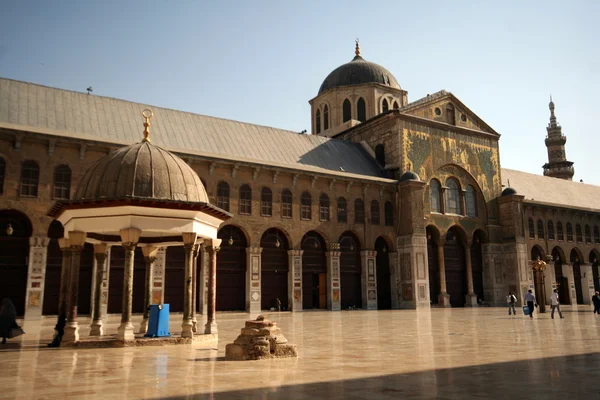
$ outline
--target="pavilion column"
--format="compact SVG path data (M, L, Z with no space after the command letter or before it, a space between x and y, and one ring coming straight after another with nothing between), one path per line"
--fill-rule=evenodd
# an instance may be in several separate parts
M156 260L158 251L158 247L152 246L146 246L142 247L145 263L145 278L144 303L143 318L140 324L139 333L144 334L147 332L150 306L152 304L153 294L154 272L154 264Z
M211 243L206 243L204 248L208 250L209 258L208 289L207 321L205 325L205 334L217 334L218 332L216 318L216 295L217 261L217 254L220 249L221 239L212 239Z
M59 292L58 315L58 320L62 317L66 318L67 300L69 287L70 277L70 271L72 254L70 244L69 238L62 238L58 240L59 246L62 252L62 262L60 286Z
M141 234L141 230L134 228L126 228L120 230L120 234L123 246L125 250L125 259L123 285L122 310L121 323L118 329L117 340L130 341L135 339L134 331L134 327L131 321L132 311L133 283L135 250Z
M474 292L474 287L472 267L471 254L471 248L472 242L467 240L465 248L465 257L467 280L467 288L468 292L465 297L465 305L469 307L476 306L478 305L477 300L477 296Z
M200 246L199 256L201 260L201 265L199 273L199 284L200 286L196 289L199 293L199 313L203 315L207 315L207 303L208 281L208 271L210 263L209 261L208 254L205 244L203 242Z
M450 307L450 296L447 292L446 276L445 271L444 246L443 240L440 240L437 247L437 252L438 262L440 277L440 293L438 297L438 304L443 307Z
M185 232L182 233L185 252L184 297L184 303L182 327L182 337L193 337L193 318L192 314L193 306L193 272L194 268L193 264L194 260L194 249L197 237L196 232Z
M71 247L71 258L70 277L68 287L66 314L67 319L63 339L64 343L73 343L79 341L79 328L76 320L77 316L77 310L79 278L79 274L81 258L81 254L86 238L86 233L79 231L71 231L69 234L69 240Z
M94 244L94 255L96 263L96 272L94 292L94 305L92 315L92 322L90 326L90 336L103 336L102 307L102 297L103 283L105 279L107 254L107 245L104 243Z
M197 331L197 319L196 315L198 303L198 292L197 288L198 272L198 264L197 264L200 246L203 239L199 239L193 247L192 256L193 256L192 267L192 295L191 299L192 325L192 330L195 334Z

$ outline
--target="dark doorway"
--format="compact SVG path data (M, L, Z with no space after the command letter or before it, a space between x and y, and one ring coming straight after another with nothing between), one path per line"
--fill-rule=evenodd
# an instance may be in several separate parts
M447 290L450 297L450 303L452 307L463 307L465 303L465 296L467 292L466 273L466 269L464 257L464 245L459 232L456 228L451 228L447 233L444 246L444 255L446 276Z
M379 310L391 309L392 302L391 301L392 297L391 288L391 274L389 260L389 248L385 240L380 236L375 242L375 250L377 251L376 260L377 290L377 305Z
M58 312L58 305L61 279L62 261L62 253L57 240L64 237L64 229L62 225L58 220L54 220L49 227L48 234L49 240L47 258L46 273L44 285L44 297L42 311L43 315L56 315Z
M170 310L172 312L183 312L184 303L185 264L185 250L183 246L169 246L166 251L165 267L164 290L164 303L169 304Z
M473 241L471 245L471 259L473 279L473 283L474 291L477 296L477 298L483 301L485 300L484 295L483 272L482 244L484 241L484 234L480 231L476 231L473 236Z
M435 227L428 226L426 230L427 238L427 246L428 262L429 278L430 300L431 304L438 304L438 297L441 291L440 284L440 276L438 258L438 249L439 233Z
M288 241L285 235L280 230L273 228L269 228L263 235L261 241L262 252L261 257L261 309L266 310L273 308L277 309L277 298L281 303L281 310L288 310L288 289L289 257L288 253L289 247Z
M341 235L339 241L341 254L340 259L341 299L341 309L354 308L362 308L361 268L360 249L358 238L352 232L346 232Z
M580 265L581 259L574 249L573 251L572 249L570 257L572 265L573 271L573 275L576 297L577 304L584 304L583 296L582 277Z
M302 295L303 309L327 309L327 285L326 278L327 274L326 259L326 244L323 238L317 232L311 231L304 235L301 242L301 249L303 250L302 259Z
M231 225L227 225L218 232L218 238L222 240L221 248L217 255L217 280L216 307L218 311L242 311L246 309L245 303L246 293L246 248L248 247L245 234L238 227Z
M563 262L560 251L555 247L552 252L552 256L554 261L555 271L555 280L556 280L559 297L560 304L566 305L571 304L569 292L569 286L568 279L563 274L562 268Z
M114 313L121 314L122 310L123 290L124 267L125 261L125 251L123 247L119 245L111 246L110 257L109 286L108 313ZM145 263L142 251L140 247L136 247L134 257L134 271L133 290L132 313L142 313L144 308L145 271Z
M31 223L26 215L16 210L2 210L0 213L0 296L3 298L8 298L13 302L18 316L24 316L28 268L29 246L29 239L32 234L32 227Z

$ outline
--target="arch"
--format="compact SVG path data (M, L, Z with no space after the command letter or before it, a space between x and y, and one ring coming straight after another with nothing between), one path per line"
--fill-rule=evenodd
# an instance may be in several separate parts
M448 178L446 182L445 201L446 206L445 211L446 213L455 214L462 214L461 206L460 193L460 186L456 178Z
M530 260L534 261L538 259L539 257L539 260L545 260L545 253L543 249L538 245L534 245L531 249L530 256Z
M268 310L273 307L277 310L277 299L279 299L281 306L281 310L287 310L289 306L288 303L288 276L289 270L288 257L288 251L290 247L287 235L282 231L276 228L268 228L261 237L260 246L262 248L261 259L261 309Z
M562 241L564 241L564 235L562 222L558 221L556 225L557 235L557 240Z
M344 123L352 119L351 112L351 104L349 100L350 99L345 99L342 106L343 119L343 123Z
M567 260L565 254L562 248L558 246L555 246L552 250L551 254L554 261L558 260L559 261L566 264Z
M239 210L240 214L247 215L252 215L252 191L251 187L247 184L241 184L239 192Z
M329 221L330 219L330 206L329 197L324 193L322 193L319 199L319 220L322 221Z
M377 253L376 256L376 271L377 293L377 309L391 309L392 304L391 273L389 259L389 252L390 248L385 238L379 236L375 242L374 248Z
M483 258L482 245L487 241L484 231L480 229L476 229L473 234L470 249L474 293L476 294L479 300L484 301L485 299L483 277Z
M567 241L573 241L573 235L572 224L569 222L568 221L566 225L567 235Z
M301 241L302 257L302 299L303 309L323 309L327 308L327 270L326 253L327 249L326 242L322 235L315 231L309 231L303 237Z
M386 201L385 205L384 206L384 212L385 226L393 226L394 224L394 209L392 204L390 201Z
M6 162L4 158L2 157L0 157L0 195L2 195L3 194L4 184L6 172Z
M228 183L223 181L220 181L217 186L217 207L218 207L226 211L230 211L230 187Z
M242 228L236 225L226 225L218 231L218 238L222 240L221 248L217 255L217 295L216 304L217 310L224 311L236 311L245 310L246 276L247 265L246 264L246 250L249 244L248 235Z
M371 203L370 211L371 219L371 224L375 225L379 225L380 223L380 208L379 201L377 200L372 200Z
M547 232L548 240L554 240L555 238L555 234L553 221L552 220L548 220L547 223Z
M577 263L585 262L585 260L582 252L579 248L575 247L573 247L570 252L569 255L569 261L572 263L579 262Z
M454 106L450 103L446 106L446 121L448 124L455 125L456 123L455 110Z
M56 166L54 173L54 199L70 199L71 177L71 170L69 166L64 164Z
M383 144L377 144L375 148L375 155L376 161L381 165L379 166L385 167L386 163L385 158L385 148Z
M440 202L441 194L441 187L440 182L436 179L432 179L430 182L430 208L431 212L441 212L441 200Z
M592 243L591 231L590 226L586 224L585 227L585 242L589 244Z
M310 193L306 191L302 193L301 198L301 219L304 220L311 220L312 218L312 199Z
M346 231L340 237L338 241L340 246L340 269L341 291L341 305L342 309L351 307L362 308L362 302L361 273L360 243L357 236L352 231Z
M292 192L288 189L284 189L281 194L281 213L283 218L292 218L293 214L293 197Z
M559 300L561 304L571 304L569 290L570 292L568 279L563 272L563 264L566 263L566 259L565 254L562 248L556 245L552 250L551 255L554 262L555 275L555 279L557 286L559 296Z
M585 262L582 252L576 247L571 250L570 255L570 260L572 264L573 272L573 280L575 285L575 289L576 297L577 304L584 304L583 289L585 288L587 291L587 278L584 286L583 282L582 282L581 263ZM579 226L579 224L576 225Z
M466 190L465 197L466 211L466 215L470 217L477 217L477 210L476 191L473 185L468 184Z
M365 100L361 97L360 97L357 102L357 119L361 122L365 122L366 120L366 105Z
M324 130L328 130L329 128L329 116L328 105L326 104L324 105L323 120L323 128Z
M399 109L399 105L397 101L394 101L393 106L394 109Z
M537 222L537 233L538 239L543 239L545 238L544 229L544 225L542 220L540 218Z
M446 233L444 244L444 257L447 291L450 296L450 303L452 307L462 307L465 303L465 296L467 293L466 268L465 259L465 250L466 234L458 225L454 225Z
M583 242L583 238L581 225L578 222L576 225L576 241L579 243Z
M347 202L345 198L343 197L339 197L337 203L337 217L338 223L347 223Z
M600 291L600 266L599 268L600 260L600 252L595 249L590 251L589 257L589 261L592 267L592 274L594 285L594 291Z
M528 221L528 226L529 238L534 239L535 239L535 226L534 222L532 218L529 218Z
M317 109L315 117L316 133L319 134L321 130L321 114L320 109Z
M267 187L263 187L261 191L261 215L264 216L272 216L272 198L273 198L271 189Z
M44 282L44 292L42 312L43 315L56 315L58 312L58 305L61 279L62 261L62 252L57 240L64 237L64 226L57 220L53 220L49 226L47 235L49 239L47 253L46 272Z
M38 163L32 160L27 160L22 163L21 173L20 190L20 195L28 197L37 197L38 193L39 177L40 172Z
M438 304L438 299L440 292L440 275L438 257L438 246L440 242L440 232L436 226L432 225L428 225L426 228L427 246L428 261L429 279L430 301L431 304Z
M354 204L354 216L355 216L354 220L355 224L364 224L365 220L365 216L364 203L361 199L355 199Z
M387 99L384 98L382 102L382 113L384 113L388 111L389 109L389 105Z

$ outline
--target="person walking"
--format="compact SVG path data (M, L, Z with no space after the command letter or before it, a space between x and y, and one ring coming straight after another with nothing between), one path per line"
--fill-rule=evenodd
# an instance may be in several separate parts
M516 315L515 306L517 299L515 295L511 292L509 290L509 293L506 299L508 307L508 315L511 315L511 311L513 316L514 315Z
M598 291L596 291L594 297L593 295L592 300L594 307L594 314L596 314L596 313L600 315L600 292Z
M533 314L536 301L535 295L533 294L531 289L530 288L525 296L525 300L529 309L529 314L530 318L533 318Z
M19 327L16 322L16 310L14 305L10 299L4 297L2 305L0 309L0 337L2 337L2 344L6 344L6 339L14 337L15 332L12 331L15 329L21 331Z
M564 318L560 309L559 298L558 292L557 289L553 289L553 293L551 296L551 318L554 319L554 313L556 309L561 319Z

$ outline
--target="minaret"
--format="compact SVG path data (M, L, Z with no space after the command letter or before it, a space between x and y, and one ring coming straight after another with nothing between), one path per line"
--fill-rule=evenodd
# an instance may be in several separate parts
M543 166L544 170L544 175L546 176L569 180L572 180L574 173L573 162L567 161L565 149L566 140L566 136L562 135L562 129L560 125L558 125L556 117L554 113L555 106L550 96L549 110L550 108L550 122L547 128L547 137L545 141L548 153L548 162Z

